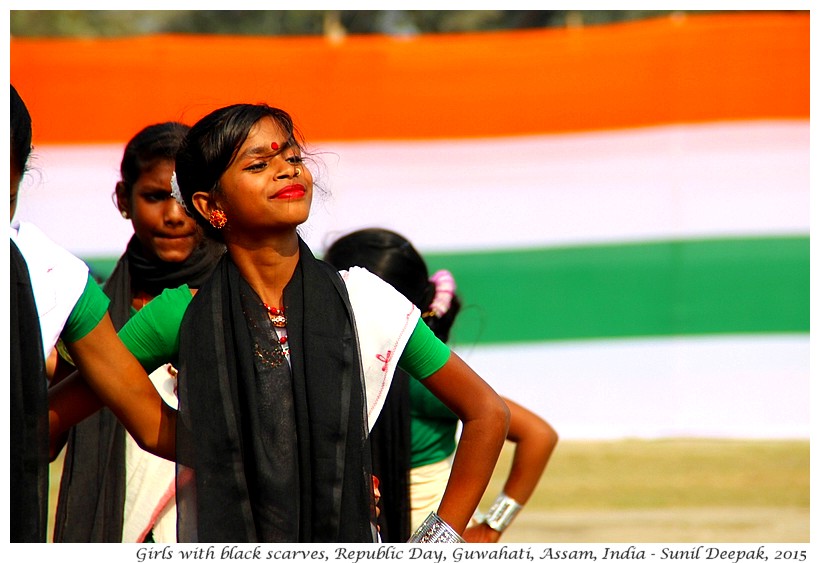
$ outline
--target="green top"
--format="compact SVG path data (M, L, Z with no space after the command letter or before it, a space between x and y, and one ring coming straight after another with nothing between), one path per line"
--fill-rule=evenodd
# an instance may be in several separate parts
M125 324L119 332L120 338L149 373L167 362L176 363L179 351L179 331L184 314L193 297L188 286L184 285L177 288L164 290L160 295L153 299ZM413 377L420 380L433 374L446 363L450 355L450 349L435 336L431 330L419 319L408 342L398 362L399 367Z
M399 367L410 375L411 427L411 467L417 467L440 461L450 456L455 449L458 418L420 382L443 366L449 358L450 349L440 341L423 321L419 318L411 336L398 362ZM179 331L184 314L193 297L189 287L184 285L173 289L167 289L153 299L126 323L119 332L120 338L149 373L167 362L176 363L179 349Z
M441 461L449 457L454 451L456 447L456 434L459 418L423 385L411 378L409 382L411 422L411 455L410 466L414 468L427 465Z
M72 310L60 335L61 339L65 342L76 342L84 337L97 326L108 310L110 301L96 282L89 275L83 292Z

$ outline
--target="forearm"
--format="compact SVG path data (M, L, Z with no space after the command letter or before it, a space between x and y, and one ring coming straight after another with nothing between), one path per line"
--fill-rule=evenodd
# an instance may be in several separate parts
M462 534L480 501L492 475L506 435L506 425L507 415L502 404L500 409L494 405L488 406L486 417L465 421L454 459L448 483L438 510L439 516L454 528L457 533Z
M63 447L65 434L71 427L77 424L98 410L103 406L99 398L78 373L74 373L48 389L49 412L50 456L52 461Z
M463 422L463 428L454 459L450 477L438 510L438 515L460 534L464 531L484 492L491 476L507 434L509 422L509 411L503 400L465 363L455 353L451 353L449 360L442 368L421 382Z
M163 401L144 371L141 379L137 380L133 366L124 366L124 371L119 378L111 378L103 382L98 378L86 376L86 371L79 372L85 377L88 384L100 401L111 410L142 449L169 460L175 460L175 434L176 412Z
M85 382L102 403L110 409L142 448L167 459L173 459L175 448L175 432L176 412L164 403L142 367L119 339L107 315L88 336L70 346L70 351ZM63 427L78 415L60 413L60 403L55 403L56 415L61 421L57 427ZM74 390L87 398L83 401L89 401L86 390L79 388Z
M507 439L516 444L511 469L503 488L496 497L480 524L469 529L465 534L465 540L475 542L498 542L507 526L511 523L535 490L558 440L558 435L550 425L534 413L505 398L506 404L510 411L510 423Z
M545 469L558 441L558 435L551 425L530 411L505 398L511 417L508 439L515 443L515 450L509 475L503 487L503 492L520 504L524 504L528 501L536 487Z

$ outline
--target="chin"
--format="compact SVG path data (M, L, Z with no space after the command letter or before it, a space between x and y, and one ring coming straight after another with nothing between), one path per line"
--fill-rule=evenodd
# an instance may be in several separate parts
M156 257L162 262L173 263L180 263L185 261L192 253L194 249L193 247L183 250L163 250L157 249L155 252Z

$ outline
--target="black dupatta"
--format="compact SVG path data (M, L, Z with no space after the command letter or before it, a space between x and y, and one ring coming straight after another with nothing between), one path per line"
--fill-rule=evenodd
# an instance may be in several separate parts
M226 255L210 279L195 296L186 312L180 333L179 416L177 424L177 493L178 539L182 542L373 542L376 538L364 386L359 352L352 312L344 285L336 270L314 258L309 248L300 240L300 260L284 292L291 365L284 360L261 301Z
M123 518L126 494L125 429L107 407L99 411L69 430L55 521L54 542L122 542ZM185 284L196 289L207 279L224 251L224 246L205 237L185 261L178 263L162 262L148 258L137 236L132 236L126 249L105 284L104 291L110 299L109 313L115 329L119 330L131 317L133 295L142 290L154 297L167 288L175 288Z
M10 262L10 393L9 397L10 413L10 542L46 542L48 490L48 457L49 433L47 413L47 384L40 325L27 265L15 242L11 241Z

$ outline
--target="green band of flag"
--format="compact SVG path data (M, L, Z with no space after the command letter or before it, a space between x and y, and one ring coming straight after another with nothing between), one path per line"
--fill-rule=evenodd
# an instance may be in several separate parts
M647 243L427 255L431 273L441 267L453 271L464 308L452 337L454 343L489 343L602 338L753 333L807 333L809 329L810 274L808 237L778 237L702 240L681 240Z
M688 335L768 333L809 333L810 270L808 237L752 238L672 241L484 252L431 253L426 256L431 273L444 267L454 273L463 308L450 339L455 344L529 342L557 340ZM89 259L90 270L100 279L105 279L115 265L113 259Z

